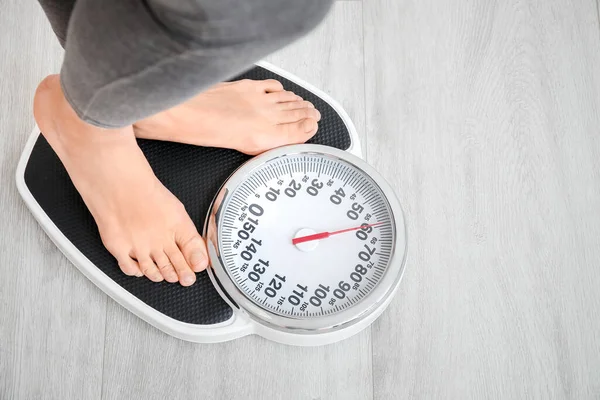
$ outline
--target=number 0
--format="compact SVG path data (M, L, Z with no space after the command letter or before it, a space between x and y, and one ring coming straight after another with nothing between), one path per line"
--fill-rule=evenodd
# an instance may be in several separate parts
M256 216L260 216L263 215L264 211L264 210L260 205L256 204L251 204L248 209L252 214Z
M357 282L357 283L362 281L362 277L359 273L355 272L353 272L350 274L350 278L355 282Z
M359 238L361 240L367 240L368 236L369 235L365 232L361 230L357 230L356 233L357 238Z
M300 299L298 297L294 295L290 295L288 298L288 300L292 305L297 306L300 304Z
M270 191L266 193L265 196L268 200L273 202L277 200L277 195L274 193Z
M350 219L355 220L357 220L359 216L357 212L352 210L349 210L347 213L347 215Z
M368 262L370 260L371 256L370 254L364 251L361 251L358 256L363 261Z
M252 253L249 252L245 250L241 252L241 258L247 261L249 261L253 258Z

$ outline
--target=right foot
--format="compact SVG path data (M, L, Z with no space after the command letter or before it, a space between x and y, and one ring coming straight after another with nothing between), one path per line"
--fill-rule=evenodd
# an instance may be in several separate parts
M316 134L321 116L313 104L284 89L283 85L275 80L268 79L263 81L245 80L217 84L184 103L135 123L134 128L135 135L140 138L171 141L203 146L231 148L248 154L255 155L270 149L284 145L304 143Z
M39 86L34 99L34 112L37 123L45 138L61 160L70 177L96 222L104 245L117 260L122 271L129 276L145 276L154 281L180 282L184 287L193 284L196 278L195 273L206 268L208 260L205 245L181 202L159 182L136 142L132 126L113 130L102 129L83 122L76 114L64 97L58 75L46 77Z

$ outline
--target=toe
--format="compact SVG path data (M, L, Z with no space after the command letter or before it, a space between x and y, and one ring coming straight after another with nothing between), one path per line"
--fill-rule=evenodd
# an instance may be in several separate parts
M188 263L196 273L206 269L208 262L208 258L206 254L206 250L204 242L199 235L186 242L182 247L182 251Z
M134 276L139 277L143 276L143 275L137 262L127 255L117 258L119 266L123 273L129 276Z
M318 124L316 120L311 118L308 118L297 122L291 123L281 124L277 126L278 131L278 137L287 144L292 144L303 143L315 135L318 129Z
M283 111L294 110L298 109L315 108L313 104L308 101L292 101L294 102L290 102L280 103L278 104L278 108Z
M274 103L296 102L299 99L297 95L290 91L280 91L278 92L270 93L267 95L270 100Z
M170 261L168 256L161 250L153 252L152 257L161 274L167 282L172 283L177 282L179 278L173 267L172 263Z
M278 123L289 123L301 121L307 119L314 119L315 121L319 121L321 117L320 112L314 108L304 108L300 109L297 109L285 111L282 112Z
M160 272L155 263L149 256L141 256L143 257L137 256L138 263L143 274L147 276L151 280L155 282L160 282L164 280L163 276Z
M204 241L197 231L195 227L191 221L188 222L182 231L182 235L178 243L179 246L185 258L194 272L199 272L207 268L208 260L206 248Z
M279 92L284 90L284 88L282 84L278 81L273 79L268 79L260 82L261 86L264 91L268 93L271 92Z
M318 129L318 123L316 120L308 118L300 122L301 127L303 132L311 137L315 135Z
M164 249L178 275L180 284L183 286L190 286L195 282L196 278L195 274L189 266L181 251L178 246L174 243L173 243Z

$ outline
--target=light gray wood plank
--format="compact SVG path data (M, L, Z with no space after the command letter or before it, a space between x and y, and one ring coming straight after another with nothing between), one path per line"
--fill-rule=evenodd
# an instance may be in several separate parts
M279 345L257 337L248 337L221 344L193 344L170 337L152 327L114 303L110 301L108 309L103 395L103 399L141 398L147 399L182 398L239 399L372 399L370 366L371 360L369 334L363 334L339 344L315 348L302 348Z
M316 86L336 100L346 110L356 127L363 146L365 145L365 119L364 70L362 21L362 4L354 3L348 4L335 4L331 14L327 21L306 37L268 57L266 61L270 62Z
M108 309L103 388L103 399L139 398L150 399L179 398L241 399L281 398L290 399L371 399L372 395L370 334L368 330L342 343L318 348L295 348L272 343L257 337L244 338L233 342L211 345L191 344L165 335L110 301ZM346 106L357 123L360 131L364 130L362 39L362 7L360 2L341 2L336 4L327 21L308 37L268 59L331 93ZM349 82L357 82L354 93L346 87Z
M570 2L557 0L461 1L420 1L370 0L363 3L364 17L368 159L392 182L405 207L409 223L409 259L403 284L391 307L372 328L374 391L375 399L424 398L467 399L495 398L502 399L541 398L591 399L600 397L600 274L597 267L600 259L600 112L600 36L595 1Z
M33 1L2 0L0 16L0 192L0 268L3 278L0 282L0 399L96 399L100 397L105 314L105 296L90 283L66 260L38 226L21 200L14 183L14 175L18 159L34 123L31 108L35 88L45 75L59 71L62 52L37 2Z

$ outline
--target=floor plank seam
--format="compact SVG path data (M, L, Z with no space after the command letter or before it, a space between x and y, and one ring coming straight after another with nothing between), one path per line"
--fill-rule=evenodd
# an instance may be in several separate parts
M363 112L364 130L363 135L364 139L363 148L363 153L366 161L368 159L368 134L369 130L367 126L368 121L367 116L367 104L366 100L367 92L367 77L366 58L365 54L366 50L366 40L365 36L366 28L364 12L364 4L361 0L360 5L360 10L362 25L362 35L363 41L362 52L363 74L363 94L365 101L364 100ZM373 328L373 324L369 327L370 349L371 389L371 399L375 400L375 387L374 364Z
M596 17L597 15L597 20L598 36L600 40L600 0L596 0L595 2L596 6L596 12L597 10Z
M101 400L103 399L104 385L104 379L105 363L106 357L107 341L107 337L106 332L107 334L108 315L109 301L106 295L105 298L105 318L104 329L103 336L104 334L103 342L104 346L103 347L103 353L101 365L100 388L100 395L99 399Z
M365 55L366 47L365 32L366 30L364 14L364 5L361 1L360 3L362 26L363 48L362 47L363 75L363 95L365 99L363 110L364 131L363 134L364 140L364 145L363 152L365 160L368 160L368 133L367 120L366 85L367 87L366 81L367 77L366 68L366 59Z

